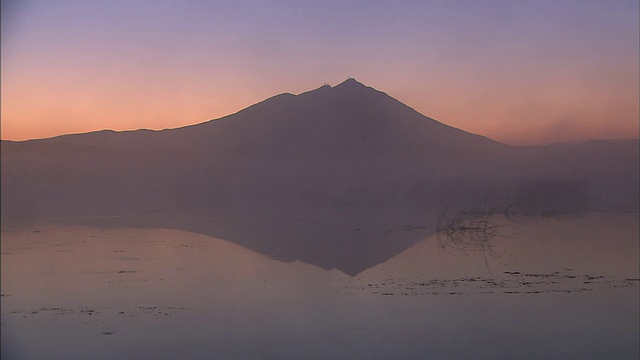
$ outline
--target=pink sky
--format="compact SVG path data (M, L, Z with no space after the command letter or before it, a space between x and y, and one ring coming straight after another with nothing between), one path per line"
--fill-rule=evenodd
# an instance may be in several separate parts
M334 85L351 76L394 97L422 113L450 125L511 144L537 144L605 138L638 138L639 58L638 1L517 1L424 1L420 2L344 1L228 1L85 2L81 1L2 1L2 139L19 140L106 129L173 128L221 117L282 92L300 93L327 83Z

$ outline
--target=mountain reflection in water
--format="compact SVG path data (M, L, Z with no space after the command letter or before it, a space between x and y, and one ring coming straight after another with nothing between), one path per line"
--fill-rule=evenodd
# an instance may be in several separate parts
M490 240L496 255L487 257L482 251L442 248L436 235L428 236L392 258L351 276L335 269L329 271L298 261L289 263L274 260L227 241L180 230L62 226L2 227L2 356L9 358L176 359L242 359L271 358L390 359L457 358L490 359L534 358L591 359L635 359L638 355L638 214L595 214L561 219L530 218L519 221L519 232Z

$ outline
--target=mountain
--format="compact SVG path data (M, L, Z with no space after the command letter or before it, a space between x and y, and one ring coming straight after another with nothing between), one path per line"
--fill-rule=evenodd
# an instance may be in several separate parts
M384 93L350 79L334 87L326 86L297 95L281 94L220 119L182 128L158 131L143 130L122 132L104 131L20 142L2 141L2 225L26 221L47 221L105 227L124 226L175 228L223 238L282 261L299 260L328 269L336 268L352 276L393 256L435 231L438 215L506 203L510 211L532 214L592 211L638 211L638 141L599 141L582 144L529 147L510 146L445 125L421 114Z

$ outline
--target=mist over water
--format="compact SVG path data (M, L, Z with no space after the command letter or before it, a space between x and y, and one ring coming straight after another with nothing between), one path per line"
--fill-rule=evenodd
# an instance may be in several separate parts
M596 141L582 144L523 147L508 146L429 119L384 93L350 79L335 87L326 86L298 95L280 94L230 116L193 126L163 131L99 132L31 141L2 143L2 358L186 359L390 359L458 358L479 359L550 358L573 359L638 358L638 341L638 141Z
M582 144L514 148L446 125L421 114L382 92L350 79L335 87L325 86L298 95L280 94L227 117L192 126L164 131L100 132L21 142L2 142L2 218L11 223L43 219L70 225L86 225L104 228L131 227L179 229L221 238L282 261L302 261L328 269L335 268L352 275L391 258L436 231L438 219L444 214L495 209L503 213L531 215L579 214L591 211L624 212L638 210L638 141L599 141Z

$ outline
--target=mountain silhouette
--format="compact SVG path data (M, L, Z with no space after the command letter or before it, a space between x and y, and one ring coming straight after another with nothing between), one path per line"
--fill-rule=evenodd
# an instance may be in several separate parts
M327 269L336 268L352 276L390 258L434 232L440 214L503 204L520 213L535 214L593 211L638 211L638 141L596 141L582 144L527 147L509 146L444 124L423 115L386 94L351 79L333 87L327 85L298 95L280 94L228 116L195 125L159 131L104 131L17 142L2 141L2 225L32 220L106 227L126 226L175 228L219 237L282 261L302 261Z

